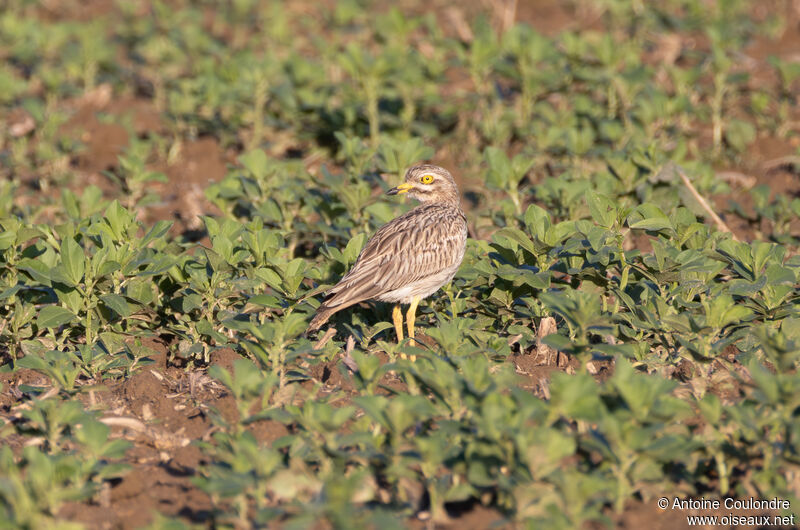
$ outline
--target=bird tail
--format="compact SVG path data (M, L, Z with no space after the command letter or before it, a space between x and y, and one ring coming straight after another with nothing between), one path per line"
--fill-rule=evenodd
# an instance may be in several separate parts
M338 311L339 308L334 308L326 307L323 303L318 309L310 323L307 332L308 333L318 330L322 326L323 326L334 313Z
M360 297L347 299L343 302L341 293L334 293L327 298L318 308L307 329L306 334L317 330L324 325L333 314L360 302L364 299Z

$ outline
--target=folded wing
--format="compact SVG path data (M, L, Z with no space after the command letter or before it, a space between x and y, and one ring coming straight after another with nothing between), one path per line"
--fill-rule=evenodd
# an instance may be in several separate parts
M436 208L423 205L394 220L377 231L364 248L351 269L329 292L311 324L311 329L317 329L335 312L362 301L376 298L454 266L461 259L461 251L466 235L466 221L461 211L451 208Z

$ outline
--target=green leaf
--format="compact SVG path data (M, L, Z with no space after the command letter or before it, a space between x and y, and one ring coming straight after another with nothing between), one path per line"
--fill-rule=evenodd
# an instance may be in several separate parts
M173 225L172 221L161 220L156 222L145 235L140 243L140 247L145 247L151 242L162 239Z
M537 238L541 241L547 243L552 244L551 242L546 240L546 235L552 224L550 216L546 211L537 205L531 204L527 209L524 215L524 219L527 230L533 237Z
M242 155L238 158L239 162L257 179L261 179L267 175L269 162L266 153L260 149L254 149Z
M75 285L79 284L83 277L85 269L85 257L84 252L80 245L71 238L67 238L61 242L61 256L65 274L70 281Z
M41 309L37 318L37 325L41 328L54 328L73 321L76 317L74 313L62 307L51 305Z
M668 218L664 217L665 218L651 218L645 219L629 224L629 227L633 229L638 229L650 231L659 231L673 228L672 224Z
M601 194L587 190L585 194L586 201L593 219L598 225L605 228L609 228L613 225L616 218L617 212L615 205L609 198Z
M493 239L499 244L505 246L500 238L503 237L515 242L532 254L536 256L536 250L533 241L523 232L516 228L510 227L506 227L495 232Z
M504 151L496 147L490 146L484 152L484 157L487 163L488 169L486 181L489 186L496 189L504 189L508 184L511 178L512 169L510 160Z
M756 386L761 391L762 400L770 404L775 404L779 402L781 393L775 375L771 373L760 363L756 359L752 359L748 365L749 372Z
M558 412L571 419L583 419L589 421L597 421L601 416L605 408L600 398L598 385L589 374L576 374L571 376L560 372L553 375L551 382L551 402L553 406L552 413Z
M113 235L116 240L123 240L130 225L134 220L134 216L127 210L116 200L113 200L106 209L104 215Z
M37 259L26 259L21 261L18 267L19 269L28 273L34 281L43 285L50 287L51 285L51 273L52 269L48 265Z
M281 300L276 297L272 295L263 294L259 294L248 298L248 303L265 307L274 308L279 308L283 307Z
M725 140L733 149L739 152L744 152L749 144L755 140L756 136L756 130L753 124L746 121L735 119L729 120L725 129Z
M720 399L715 395L711 393L707 393L698 403L700 410L704 417L711 425L716 426L719 422L722 416L722 405Z
M660 208L654 204L650 203L645 203L636 208L627 218L628 226L633 229L639 229L651 231L674 230L673 224Z
M131 312L130 307L125 298L117 294L111 293L106 293L108 294L101 295L100 298L106 306L113 310L118 315L123 318L130 316Z
M343 258L346 260L344 264L348 266L354 262L366 242L367 236L365 233L359 233L350 240L342 253Z
M11 247L15 242L17 234L16 231L7 230L3 231L0 231L0 250L5 250Z

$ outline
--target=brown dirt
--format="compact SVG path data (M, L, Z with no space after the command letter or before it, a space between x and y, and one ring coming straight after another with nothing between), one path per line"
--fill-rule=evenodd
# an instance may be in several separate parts
M527 23L536 30L547 36L554 36L564 31L573 31L602 28L598 16L587 9L577 10L571 7L569 2L558 0L537 0L535 1L522 1L518 3L516 21Z
M62 134L69 137L77 137L84 143L84 148L73 162L76 169L90 173L96 173L113 169L117 166L118 156L123 153L128 144L128 135L124 128L117 123L102 123L96 115L97 109L91 105L85 105L79 109L65 125L62 130ZM101 184L99 180L91 184Z
M234 162L235 154L231 151L225 151L214 137L201 137L196 140L185 142L181 145L179 160L171 165L158 167L158 170L164 172L168 178L168 182L155 184L152 189L162 197L163 202L148 209L147 218L152 221L162 219L175 220L182 231L196 231L202 229L201 215L220 214L219 210L206 200L204 190L211 182L221 180L227 172L227 164Z
M356 390L352 383L352 381L349 377L343 376L340 370L342 363L341 359L338 357L331 361L322 362L311 367L310 374L313 379L323 384L327 388L340 389L348 393L355 393Z
M115 183L100 172L118 169L118 157L124 153L129 143L129 135L122 123L128 119L135 135L144 136L155 133L163 136L168 129L151 100L124 96L118 99L84 97L77 101L77 107L72 117L62 128L61 134L71 138L78 137L85 146L72 163L77 175L71 185L78 191L89 184L98 185L108 196L118 196L120 191ZM203 191L211 181L218 181L227 173L227 165L235 160L236 153L222 148L214 137L202 137L194 140L183 141L177 148L177 156L170 164L160 161L152 163L150 169L164 173L167 177L167 182L150 184L148 190L163 198L160 202L145 209L139 216L149 224L159 220L175 220L174 233L182 233L203 228L199 215L220 213L205 198ZM101 114L107 117L101 120Z
M88 21L110 14L115 8L113 0L46 0L39 3L37 10L38 16L44 20L65 20Z
M6 413L10 412L12 406L19 402L22 396L18 386L27 385L42 387L47 387L50 383L48 379L40 373L29 369L20 368L15 371L7 373L0 373L0 412Z
M97 399L102 417L133 418L147 425L145 433L114 426L112 433L133 442L133 446L127 453L126 462L133 467L119 482L113 485L107 495L91 503L69 503L62 507L58 517L83 523L92 528L138 528L151 522L156 513L171 517L179 517L196 524L210 525L212 521L212 500L192 482L204 457L196 442L207 439L215 429L209 413L211 409L218 411L226 422L237 421L235 401L225 388L207 377L203 369L186 370L167 365L167 347L157 342L149 342L147 346L160 352L154 358L155 364L141 369L128 379L109 386L109 390L86 400ZM260 442L269 443L289 433L284 425L269 419L250 424L250 429ZM242 357L233 350L216 350L211 356L211 363L232 371L233 362Z
M793 133L781 138L760 130L756 139L748 148L740 166L732 169L746 176L753 177L756 184L766 184L770 189L773 195L786 194L796 198L800 192L800 175L792 171L790 165L777 163L781 158L797 155L800 147L800 132L797 125L800 121L800 105L791 105L788 118L794 124ZM739 68L749 75L749 85L755 89L779 91L780 81L773 66L768 61L773 56L786 60L797 60L800 56L800 5L796 2L784 2L778 9L786 25L778 38L757 37L745 47ZM751 240L759 236L758 232L769 232L771 227L762 226L754 227L737 215L729 213L723 218L733 232L743 240ZM732 193L727 196L715 197L715 203L719 210L727 209L730 200L737 200L749 214L753 212L753 203L748 193L741 193L742 186L732 186ZM755 20L762 20L776 11L775 5L767 2L754 4L753 15ZM791 88L794 99L800 103L800 83L795 82ZM796 222L792 225L793 234L800 234L800 223Z
M154 364L141 369L128 379L108 386L108 390L95 396L100 405L101 417L134 418L149 427L144 433L113 426L112 433L134 443L125 460L133 467L110 491L109 495L98 504L66 504L58 516L83 523L92 528L135 528L148 524L156 512L169 516L181 516L195 523L208 522L212 505L209 497L193 485L192 481L203 458L199 448L190 443L204 438L213 426L206 412L210 408L232 400L219 385L210 381L201 371L187 372L175 367L167 367L167 352L165 346L154 341L146 345L158 351Z
M548 363L548 359L544 359L539 356L534 351L524 354L516 354L512 356L511 361L514 364L516 373L524 378L524 382L520 384L521 387L528 389L534 394L542 398L546 398L549 394L549 382L551 374L555 371L563 371L564 369L552 364Z
M129 118L133 134L145 136L155 133L164 136L166 128L150 100L122 96L119 100L100 101L84 98L78 100L72 116L59 130L64 138L80 139L83 147L70 163L74 175L68 186L79 195L86 186L93 185L99 187L107 198L118 198L122 194L118 184L103 172L116 172L119 166L119 156L124 155L129 143L129 135L122 123ZM178 157L170 164L155 160L148 169L164 173L168 182L156 182L148 184L147 193L155 193L162 200L139 211L139 218L148 225L160 220L175 221L171 233L185 235L202 234L201 215L217 215L221 212L205 199L204 190L210 182L220 180L227 173L227 166L235 160L236 153L222 148L213 136L183 142L178 149ZM61 193L56 186L45 192L55 196ZM35 182L36 176L31 175L28 180Z

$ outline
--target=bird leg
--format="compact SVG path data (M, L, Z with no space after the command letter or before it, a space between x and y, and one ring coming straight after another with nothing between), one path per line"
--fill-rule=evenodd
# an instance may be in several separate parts
M403 340L403 317L400 305L398 303L393 309L392 316L397 336L398 344Z
M407 323L408 333L409 337L414 338L415 336L414 323L415 325L415 316L418 305L420 301L420 296L415 296L411 301L406 317Z
M415 335L414 328L416 310L420 299L417 295L411 301L406 317L408 331L409 337L413 339ZM408 356L412 362L416 360L416 356L414 355ZM401 358L406 358L404 353Z

